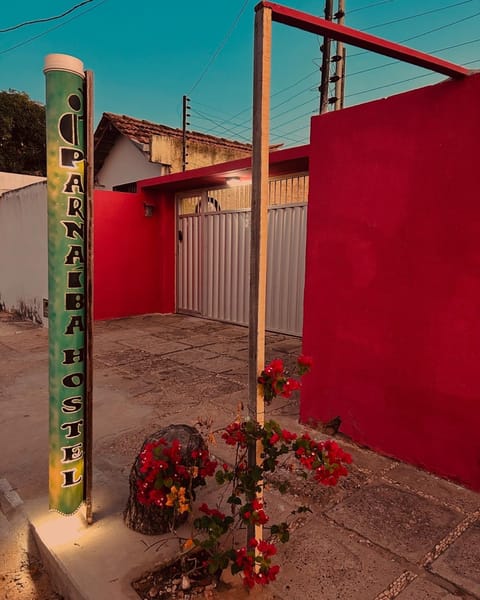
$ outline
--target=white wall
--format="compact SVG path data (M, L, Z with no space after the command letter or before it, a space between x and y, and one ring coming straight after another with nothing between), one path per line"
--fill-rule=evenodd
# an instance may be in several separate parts
M48 297L48 245L47 222L47 191L46 182L40 182L19 189L6 192L0 196L0 305L8 310L17 310L39 323L48 324L48 319L43 317L43 299Z
M99 172L97 174L96 187L103 189L110 190L116 185L133 182L163 174L162 165L150 163L146 155L129 140L124 136L120 136L115 143Z
M45 177L27 175L7 172L0 172L0 194L13 189L16 189L42 181L45 181Z

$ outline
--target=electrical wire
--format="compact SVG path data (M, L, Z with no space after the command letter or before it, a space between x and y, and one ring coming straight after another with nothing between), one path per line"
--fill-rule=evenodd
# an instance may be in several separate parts
M382 0L382 1L371 3L362 7L360 7L348 11L348 14L352 14L352 13L370 9L380 5L388 3L394 1L392 0Z
M367 68L347 74L350 80L352 77L379 69L398 64L398 61L394 60L383 64L372 67ZM480 38L476 38L476 39L465 42L460 43L449 46L428 51L429 54L434 54L464 46L475 43L480 41Z
M233 33L241 17L247 6L251 0L245 0L241 8L232 25L215 51L210 58L202 72L195 83L188 93L190 96L200 83L218 56L223 49Z
M480 11L468 16L432 29L426 31L416 35L398 41L397 43L402 44L409 41L423 37L430 34L450 27L474 18L480 16ZM369 51L361 51L349 55L350 59L358 56L367 54Z
M193 110L192 108L192 113L195 113L199 115L199 116L207 121L211 122L217 126L217 128L219 127L228 133L229 133L243 139L244 140L248 143L250 143L251 139L241 135L228 128L221 126L217 123L198 110Z
M4 33L13 31L23 27L28 26L35 24L47 22L59 19L71 13L79 8L84 5L89 3L94 0L85 0L72 7L63 13L55 16L44 18L36 19L28 21L9 27L2 29L0 29L0 33Z
M463 1L437 8L437 9L416 14L372 26L366 30L403 21L408 20L448 9L469 3L473 0L463 0ZM400 43L426 35L435 31L449 27L465 20L476 16L480 13L475 13L474 15L455 21L404 40ZM318 72L314 71L292 84L272 94L272 98L292 88ZM295 98L310 90L310 87L304 89L283 101L271 107L271 111L275 110L280 106L286 104ZM349 78L358 74L367 72L386 67L396 63L396 61L391 61L385 64L348 74ZM432 51L433 52L438 52L474 42L478 40L472 40L472 41ZM374 7L385 2L379 2L362 7L365 9ZM235 114L234 118L250 110L251 106ZM240 123L234 125L241 126L248 123L248 119ZM366 52L360 52L349 56L349 58L363 54ZM225 118L220 124L231 122ZM349 10L349 14L362 9ZM299 106L305 105L305 102ZM284 112L277 116L285 114Z
M416 76L412 77L379 86L356 92L346 95L346 98L350 98L356 96L365 94L370 92L388 88L397 85L409 82L415 80L432 76L438 76L438 73L427 73Z
M432 29L417 35L404 39L399 43L402 43L423 37L432 33L442 30L460 23L471 19L480 16L480 10L478 12L458 20Z
M388 21L365 28L363 31L368 31L397 23L407 21L416 18L421 17L459 6L465 4L470 3L474 0L463 0L463 1L452 4L445 6L439 7L435 9L400 18L394 20Z
M372 26L371 29L386 25L390 25L394 23L409 20L469 3L473 0L462 0L464 1L437 8L437 9L416 14ZM440 26L403 40L400 43L406 42L452 26L471 18L478 16L480 12L450 23ZM215 126L231 132L233 130L224 127L224 123L230 123L235 127L249 129L248 125L249 121L248 119L239 123L235 123L229 119L224 119L219 123L214 118L209 121L215 124ZM302 90L275 105L270 108L272 112L308 91L313 89L310 87ZM306 75L296 82L276 92L271 97L284 93L318 72L315 71ZM396 63L396 61L391 61L385 64L348 74L349 78L356 75L367 72L386 67ZM437 49L431 52L439 52L474 43L480 40L477 39ZM287 110L272 116L271 120L277 119L290 112L308 104L311 99L296 106L292 109ZM349 14L358 10L372 8L386 2L378 2L350 11ZM429 75L428 74L400 81L393 84L386 84L385 87L389 87ZM372 88L355 93L355 95L363 94L378 89L383 89L384 85L377 88ZM280 127L310 114L306 113L283 123ZM236 117L252 109L251 106L236 113ZM350 58L359 54L365 53L361 52L350 56Z
M21 47L30 43L48 34L49 33L62 27L68 23L94 10L109 0L100 0L96 5L89 8L84 11L57 25L46 30L45 31L5 49L0 51L0 55L5 54L17 48Z

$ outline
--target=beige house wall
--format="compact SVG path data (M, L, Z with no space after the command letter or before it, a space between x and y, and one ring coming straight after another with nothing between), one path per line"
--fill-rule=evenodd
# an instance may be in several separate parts
M187 170L196 168L225 162L239 158L249 156L252 152L232 147L226 147L212 143L208 143L189 139L187 146L188 155L187 158ZM171 169L170 172L178 172L182 171L182 139L164 135L153 135L151 141L150 155L152 162L170 165Z

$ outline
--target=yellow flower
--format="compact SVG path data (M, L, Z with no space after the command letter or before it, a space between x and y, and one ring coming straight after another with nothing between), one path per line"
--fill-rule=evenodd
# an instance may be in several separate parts
M193 539L189 538L191 539L186 540L184 544L183 545L183 550L187 551L195 545Z
M190 506L189 501L186 497L186 488L184 487L177 488L176 486L171 486L170 492L167 496L166 506L171 507L177 507L178 512L181 514L190 510Z
M167 496L166 506L173 507L177 498L178 494L178 490L177 490L176 486L172 486L170 490L170 492Z

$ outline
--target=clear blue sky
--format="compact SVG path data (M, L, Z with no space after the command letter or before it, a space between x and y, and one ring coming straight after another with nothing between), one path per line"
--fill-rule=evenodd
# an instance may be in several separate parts
M104 111L128 115L177 127L181 127L181 101L183 93L190 95L192 107L191 129L250 142L251 128L253 25L255 0L216 0L164 2L159 1L91 0L61 19L35 24L0 34L0 91L11 88L28 93L33 99L44 102L44 76L42 71L44 58L48 53L64 53L79 57L95 76L95 124ZM480 68L480 0L346 0L346 25L431 53L473 69ZM318 112L319 50L320 40L315 36L274 23L273 38L271 140L291 146L307 142L309 117ZM347 106L440 81L444 77L348 46L346 97ZM55 16L79 4L82 0L58 0L46 2L25 0L2 3L0 30L28 21ZM323 17L324 0L291 0L282 4Z

